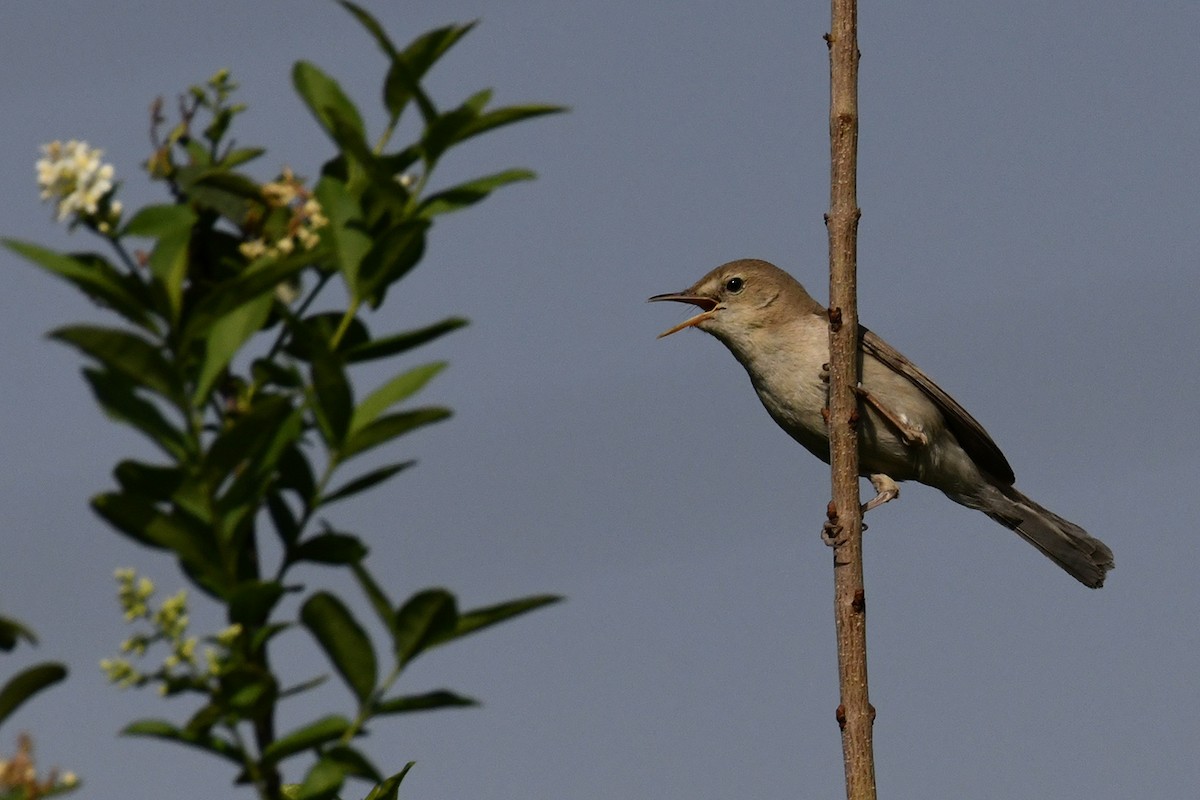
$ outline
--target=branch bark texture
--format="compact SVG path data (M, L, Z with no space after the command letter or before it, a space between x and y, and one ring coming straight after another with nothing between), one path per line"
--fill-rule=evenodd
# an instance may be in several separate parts
M862 516L860 512L856 388L860 377L857 355L858 325L856 290L856 237L860 213L856 197L858 117L857 98L858 60L856 0L832 0L831 32L828 37L831 77L830 127L831 147L831 205L826 220L829 238L830 270L830 381L829 418L832 482L832 499L829 510L830 523L840 528L834 549L835 605L840 694L837 719L842 731L847 800L876 800L872 739L873 709L869 703L866 654L866 624L862 556Z

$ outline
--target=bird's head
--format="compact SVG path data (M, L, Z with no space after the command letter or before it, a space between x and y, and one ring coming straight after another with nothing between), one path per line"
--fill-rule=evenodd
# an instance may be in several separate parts
M689 327L696 327L728 343L746 336L753 336L756 330L785 322L788 318L805 313L823 313L824 309L786 272L765 261L753 259L743 259L727 263L711 271L684 292L661 294L649 298L649 302L670 301L692 304L701 311L660 334L659 339Z

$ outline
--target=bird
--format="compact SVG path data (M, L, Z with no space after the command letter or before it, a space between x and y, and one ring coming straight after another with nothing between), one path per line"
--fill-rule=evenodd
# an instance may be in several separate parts
M1116 562L1109 547L1077 525L1049 511L1016 489L1014 471L997 445L974 417L903 355L871 331L859 325L858 355L861 379L857 387L860 474L870 479L878 494L864 505L864 512L898 497L900 482L914 481L936 488L954 502L980 511L1021 536L1083 585L1099 589ZM659 339L690 327L714 336L741 362L767 414L792 438L827 464L830 457L827 425L829 381L829 313L793 276L771 263L756 259L740 259L720 265L683 292L654 295L649 302L671 301L696 306L700 312L660 334Z

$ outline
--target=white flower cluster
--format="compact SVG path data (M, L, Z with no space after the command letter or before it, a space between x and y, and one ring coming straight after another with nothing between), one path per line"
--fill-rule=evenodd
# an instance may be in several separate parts
M65 143L57 141L41 146L43 157L36 162L37 179L43 201L52 200L57 203L57 219L62 221L74 216L77 220L93 224L103 232L107 232L119 217L122 209L121 202L108 198L114 187L113 179L114 167L101 162L102 150L91 148L85 141L71 140Z
M316 248L320 240L316 231L329 223L319 203L299 178L295 177L290 169L285 168L280 178L276 181L265 184L262 188L262 196L270 207L288 209L290 214L285 235L273 242L261 237L242 243L239 249L246 258L255 259L265 256L276 257L292 253L298 247L305 251Z
M118 600L128 622L146 621L150 629L136 632L121 644L121 653L144 657L150 647L160 642L169 646L170 652L164 659L162 667L154 673L143 673L127 658L102 659L100 665L110 681L122 687L138 687L154 681L161 681L160 690L166 692L169 681L200 676L202 672L196 657L198 638L188 635L189 618L186 592L182 590L165 600L155 609L151 603L155 590L154 584L148 577L139 577L133 568L122 568L114 572L118 585ZM227 632L212 640L225 648L215 656L206 655L209 661L221 663L221 658L227 656L231 640Z

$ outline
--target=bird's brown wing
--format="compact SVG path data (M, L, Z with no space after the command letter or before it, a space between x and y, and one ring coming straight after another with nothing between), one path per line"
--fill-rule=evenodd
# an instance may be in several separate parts
M964 449L980 468L996 479L1011 486L1015 480L1013 471L1003 454L979 422L972 417L963 407L936 384L902 354L868 329L860 326L860 340L863 351L908 379L931 399L944 415L949 428Z

